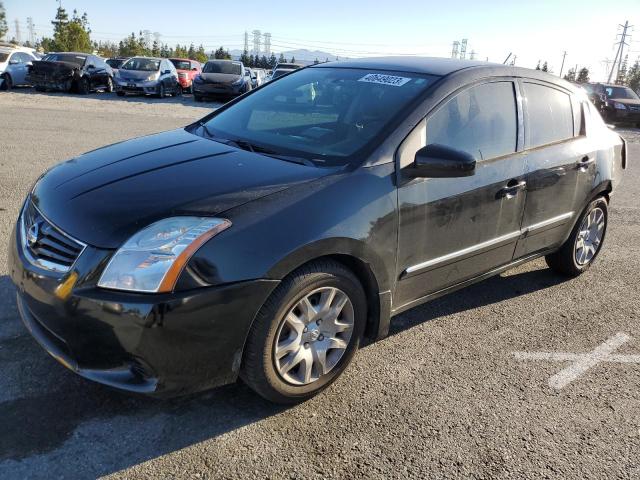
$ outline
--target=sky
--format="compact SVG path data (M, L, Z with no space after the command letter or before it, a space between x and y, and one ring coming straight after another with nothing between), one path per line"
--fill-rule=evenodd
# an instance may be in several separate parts
M94 39L118 41L133 31L147 30L160 33L162 41L169 44L202 43L207 51L222 46L229 49L243 49L243 32L256 29L272 33L272 51L278 52L301 48L331 52L340 57L380 56L394 54L450 57L454 40L468 39L467 53L474 51L477 59L502 63L509 53L516 56L516 65L534 69L539 60L547 61L551 70L559 74L564 52L567 51L564 72L576 66L590 68L592 79L599 80L606 78L606 60L614 59L616 36L625 20L636 27L628 47L630 63L640 56L640 0L475 1L471 0L450 1L404 0L400 2L349 0L302 1L298 0L244 0L236 2L216 2L212 0L127 0L62 0L63 7L69 11L87 12ZM15 19L19 21L22 40L28 39L27 17L32 17L37 37L51 35L52 30L50 22L55 15L58 0L3 0L10 29L8 37L15 35Z

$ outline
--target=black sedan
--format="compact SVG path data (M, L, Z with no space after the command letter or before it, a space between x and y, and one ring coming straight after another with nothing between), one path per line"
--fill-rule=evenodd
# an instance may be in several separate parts
M113 71L106 61L97 56L85 53L64 52L47 54L42 60L33 62L29 69L28 77L31 84L39 91L54 90L68 92L74 91L83 94L98 90L109 92L114 91Z
M86 378L128 391L160 395L182 394L233 382L239 377L267 399L287 403L302 401L324 389L345 370L363 338L378 339L387 335L391 316L540 256L558 273L575 277L588 269L602 248L607 226L609 201L627 161L623 139L607 128L582 91L550 74L512 67L446 59L393 58L318 65L296 71L233 101L186 128L127 141L93 151L58 165L40 177L25 200L10 243L9 265L23 322L39 343L62 364Z

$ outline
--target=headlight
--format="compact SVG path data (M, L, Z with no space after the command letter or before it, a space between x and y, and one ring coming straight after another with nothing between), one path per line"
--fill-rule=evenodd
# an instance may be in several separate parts
M158 80L159 76L159 73L157 72L153 74L152 74L147 77L146 81L154 81Z
M624 104L617 102L613 102L613 105L615 109L619 109L622 110L626 109L626 106Z
M168 292L172 291L182 270L195 251L212 237L231 226L231 222L225 219L206 217L172 217L157 222L143 229L131 237L113 256L101 276L97 286L105 288L141 292Z
M233 82L233 85L239 85L243 83L244 78L242 77L240 77L237 81Z

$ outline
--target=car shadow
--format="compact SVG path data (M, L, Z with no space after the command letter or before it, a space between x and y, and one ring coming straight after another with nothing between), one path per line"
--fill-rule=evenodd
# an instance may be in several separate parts
M561 276L548 268L544 268L537 270L527 271L515 274L509 271L413 308L391 319L389 336L400 333L417 325L443 317L497 303L558 285L568 281L568 277Z
M117 95L115 92L110 93L101 91L84 94L50 91L40 92L30 87L19 87L11 90L11 93L27 95L39 95L51 97L65 97L128 102L133 103L158 104L179 104L187 106L207 108L216 108L221 106L226 102L224 99L212 100L204 102L196 102L191 94L184 94L177 96L169 96L162 99L147 95L129 94L122 97Z
M0 478L8 468L12 474L20 473L19 466L29 473L32 463L47 466L46 473L52 477L72 477L82 461L82 470L95 477L109 474L219 436L286 411L286 407L274 405L262 399L240 382L203 393L177 399L163 400L127 395L82 379L58 364L44 352L21 324L15 303L15 290L7 275L0 277L0 300L5 305L0 314L0 421L3 429L0 438ZM448 315L513 298L556 285L566 280L546 269L496 277L415 308L392 319L390 335L394 335L420 324Z

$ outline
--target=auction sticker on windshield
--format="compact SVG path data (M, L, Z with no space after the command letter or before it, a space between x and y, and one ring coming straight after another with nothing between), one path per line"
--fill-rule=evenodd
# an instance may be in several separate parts
M372 83L395 86L402 86L411 80L411 78L396 76L381 74L368 74L357 81Z

